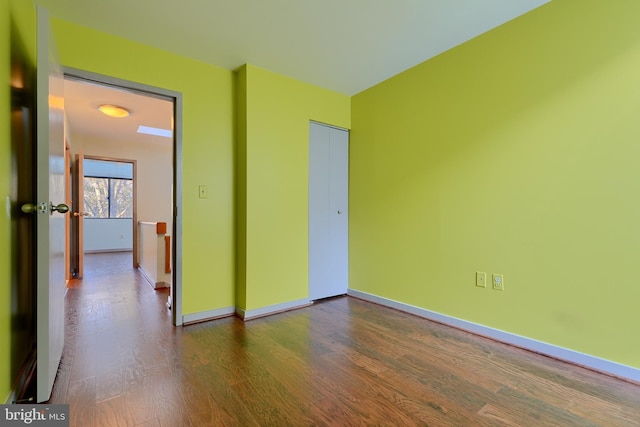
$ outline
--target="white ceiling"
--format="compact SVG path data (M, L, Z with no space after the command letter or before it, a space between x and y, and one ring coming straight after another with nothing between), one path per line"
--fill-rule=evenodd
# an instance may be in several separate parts
M543 4L550 0L180 0L34 0L36 4L45 6L52 16L232 70L247 63L287 76L350 95L357 93Z
M543 4L550 0L181 0L33 0L38 5L45 6L52 16L228 69L233 70L247 63L287 76L349 95L355 94ZM172 103L140 95L85 83L68 82L65 86L65 108L72 135L94 135L140 142L166 143L169 139L136 134L137 125L171 128ZM124 119L113 119L100 114L96 108L100 103L111 103L131 108L132 115Z
M64 87L65 105L65 112L72 140L89 136L103 139L107 137L111 140L120 140L133 143L171 144L173 139L137 133L138 126L143 125L163 129L172 129L173 103L169 101L87 82L66 79ZM115 118L109 117L98 111L98 106L103 104L113 104L124 107L130 111L130 116L123 118Z

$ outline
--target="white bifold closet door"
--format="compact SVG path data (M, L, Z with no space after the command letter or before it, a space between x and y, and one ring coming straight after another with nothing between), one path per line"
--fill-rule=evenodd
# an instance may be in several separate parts
M349 134L346 130L311 122L309 144L309 298L313 300L346 294L348 287L348 172Z

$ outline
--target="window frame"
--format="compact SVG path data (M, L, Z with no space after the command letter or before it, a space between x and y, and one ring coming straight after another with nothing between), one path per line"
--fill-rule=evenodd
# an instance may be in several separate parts
M107 179L107 207L106 211L108 216L94 217L96 216L88 216L84 219L133 219L134 215L134 205L133 201L134 195L134 179L132 178L111 177L107 176L89 175L83 175L83 188L86 189L85 184L85 179L89 178L98 179ZM111 195L113 194L112 180L130 181L131 185L131 201L130 206L131 216L117 217L111 216L112 199ZM82 191L84 195L83 200L83 205L87 211L86 191Z

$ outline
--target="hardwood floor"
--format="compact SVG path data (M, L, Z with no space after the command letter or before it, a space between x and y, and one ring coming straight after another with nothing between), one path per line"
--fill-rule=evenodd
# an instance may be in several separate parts
M71 426L296 426L319 425L343 426L364 425L414 426L640 426L640 386L501 344L413 316L345 296L317 303L311 307L245 322L233 317L177 328L172 327L165 303L169 291L154 291L130 265L130 254L87 255L86 278L67 292L66 345L50 403L70 403Z

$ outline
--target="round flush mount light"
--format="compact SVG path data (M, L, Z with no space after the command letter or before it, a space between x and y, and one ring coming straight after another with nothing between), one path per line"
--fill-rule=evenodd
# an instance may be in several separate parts
M121 118L126 117L130 115L130 111L122 107L108 104L98 106L98 110L104 114L110 117Z

